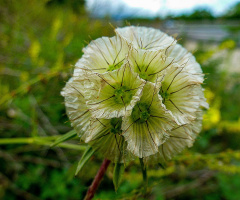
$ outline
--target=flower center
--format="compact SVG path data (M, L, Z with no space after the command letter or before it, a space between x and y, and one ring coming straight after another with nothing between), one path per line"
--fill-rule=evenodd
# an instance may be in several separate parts
M109 66L107 70L108 71L112 71L120 68L123 63L124 62L118 62L120 63L109 65Z
M143 123L147 121L150 117L150 114L149 105L145 103L137 103L133 109L132 114L132 116L131 114L133 120L139 122L139 123Z
M144 71L139 73L140 78L141 78L147 81L149 77L147 73Z
M112 118L110 122L111 128L110 127L110 132L113 134L121 134L122 133L121 126L122 122L122 118Z
M113 98L115 98L115 102L119 104L129 104L131 100L133 95L131 90L125 86L121 86L119 87L120 86L116 87L116 88L114 92L115 97Z
M160 90L159 93L164 100L168 100L170 96L170 95L167 91L163 92L164 91Z

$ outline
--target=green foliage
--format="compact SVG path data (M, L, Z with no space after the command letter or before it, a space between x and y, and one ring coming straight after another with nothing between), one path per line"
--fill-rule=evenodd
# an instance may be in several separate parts
M240 3L239 2L237 3L236 4L231 7L233 8L229 8L231 9L223 16L226 18L235 19L239 19L240 17Z
M35 192L40 199L55 199L55 198L64 200L65 199L81 199L83 195L84 189L83 187L78 187L81 182L81 180L74 179L70 181L68 179L68 173L67 169L51 169L47 171L44 166L39 165L37 166L31 166L30 164L24 173L20 175L16 182L17 186L18 184L21 189L28 191L35 191ZM71 190L71 192L68 191ZM54 188L54 193L53 191Z
M176 18L174 19L190 20L212 20L216 18L212 15L212 13L209 9L205 8L197 8L199 9L195 9L192 13L188 14L185 14L179 15L173 18Z
M240 198L240 192L238 188L240 187L240 175L235 175L219 173L217 176L217 180L219 181L219 186L222 194L226 199L231 200L235 200Z

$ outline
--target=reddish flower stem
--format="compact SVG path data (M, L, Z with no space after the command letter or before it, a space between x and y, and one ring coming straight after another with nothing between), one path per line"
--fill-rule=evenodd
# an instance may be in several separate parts
M111 161L106 159L105 158L100 168L93 181L91 185L88 189L87 193L84 199L85 200L91 200L94 196L101 181Z

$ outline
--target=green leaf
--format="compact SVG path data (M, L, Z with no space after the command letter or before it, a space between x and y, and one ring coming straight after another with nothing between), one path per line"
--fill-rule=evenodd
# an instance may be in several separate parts
M53 144L50 146L53 147L59 144L60 143L61 143L77 136L77 134L75 130L72 130L63 135L57 138Z
M115 189L115 191L117 191L119 186L121 182L124 171L125 168L123 163L115 163L114 171L113 176L113 181Z
M77 170L76 168L75 176L76 176L87 162L93 154L95 151L96 150L91 149L93 148L89 146L85 151L83 155L78 163Z

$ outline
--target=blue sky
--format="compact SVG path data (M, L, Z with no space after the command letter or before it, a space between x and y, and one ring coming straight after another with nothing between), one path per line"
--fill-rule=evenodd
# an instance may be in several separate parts
M127 16L136 16L153 17L160 16L162 17L168 14L175 14L175 15L183 13L189 13L195 9L200 7L201 8L208 8L212 11L215 16L220 15L228 10L232 6L238 2L240 2L240 0L87 0L87 8L94 13L99 16L104 16L108 14L115 17L123 18Z

